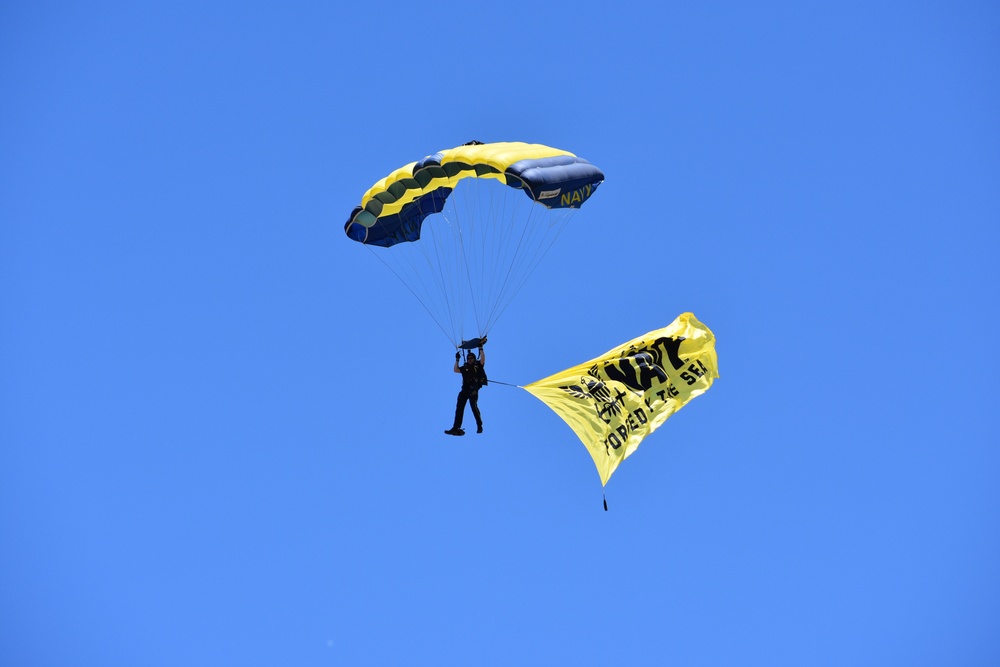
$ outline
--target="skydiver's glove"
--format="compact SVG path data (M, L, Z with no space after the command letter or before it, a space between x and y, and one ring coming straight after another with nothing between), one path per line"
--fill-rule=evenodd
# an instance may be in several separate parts
M457 362L460 358L460 352L456 352L455 357L455 358Z

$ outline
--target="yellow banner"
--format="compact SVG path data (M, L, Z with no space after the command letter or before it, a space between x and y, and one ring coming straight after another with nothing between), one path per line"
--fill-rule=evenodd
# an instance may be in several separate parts
M528 385L524 388L544 402L570 426L590 452L604 485L621 462L637 449L641 441L693 398L705 392L719 376L714 334L691 313L684 313L668 326L627 342L597 358Z

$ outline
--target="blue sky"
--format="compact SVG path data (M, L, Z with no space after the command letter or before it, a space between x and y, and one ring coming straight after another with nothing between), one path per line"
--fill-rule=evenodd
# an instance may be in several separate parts
M0 9L0 486L0 663L14 665L996 665L1000 660L1000 461L996 406L1000 193L1000 14L989 2L847 3L575 3L340 6L336 3L4 3ZM469 140L539 142L571 150L601 167L607 180L570 225L489 337L490 377L521 385L586 360L691 310L717 334L721 380L652 435L609 481L604 513L599 478L585 449L556 415L521 389L494 384L481 394L485 434L447 438L458 383L450 344L397 279L342 232L345 218L375 180L402 164Z

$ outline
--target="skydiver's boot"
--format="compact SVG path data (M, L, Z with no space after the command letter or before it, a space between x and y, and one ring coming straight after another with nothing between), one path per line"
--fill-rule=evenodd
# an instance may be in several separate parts
M483 428L482 423L481 423L477 425L477 433L483 433Z
M453 427L452 429L446 430L443 433L454 436L462 436L466 433L462 429Z

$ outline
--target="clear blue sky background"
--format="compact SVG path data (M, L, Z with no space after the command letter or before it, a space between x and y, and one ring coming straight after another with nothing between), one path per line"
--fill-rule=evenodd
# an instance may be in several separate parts
M830 3L381 3L2 3L0 24L0 665L123 665L1000 665L1000 458L997 417L1000 162L1000 10L989 2L848 2ZM607 178L491 334L490 377L520 385L586 360L691 310L716 332L722 379L653 434L610 480L604 513L599 478L585 449L557 416L523 390L497 385L483 391L484 435L447 438L457 386L450 343L392 275L342 231L346 216L374 181L401 164L469 140L539 142L566 148L601 166Z

